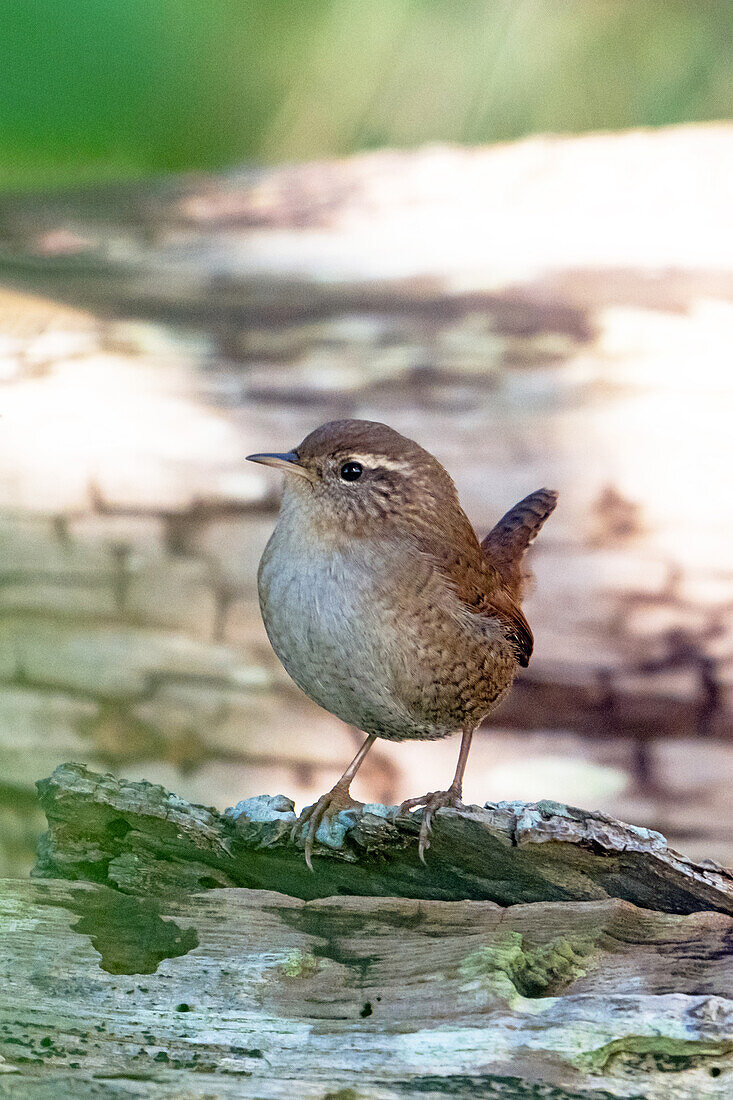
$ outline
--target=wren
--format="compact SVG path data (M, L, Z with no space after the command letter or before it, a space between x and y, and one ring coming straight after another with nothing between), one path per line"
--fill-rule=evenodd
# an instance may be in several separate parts
M519 667L529 664L534 636L520 607L525 578L522 560L528 546L556 505L557 493L543 488L532 493L507 512L481 543L460 504L453 481L441 464L421 446L381 423L353 419L333 421L319 427L288 453L250 455L249 460L282 469L286 475L279 517L258 569L258 589L263 620L272 647L292 679L317 704L367 734L363 745L332 790L303 812L296 827L304 836L306 862L311 870L314 841L322 819L357 804L348 793L352 779L377 737L393 741L436 739L460 732L462 738L455 778L448 789L403 801L401 811L422 807L418 852L423 863L434 813L442 806L461 807L462 783L473 732L508 691Z

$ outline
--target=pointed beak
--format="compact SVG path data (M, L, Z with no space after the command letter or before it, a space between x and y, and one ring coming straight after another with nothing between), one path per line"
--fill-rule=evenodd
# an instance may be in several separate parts
M310 471L300 464L299 455L292 450L286 453L262 453L246 456L247 460L281 469L287 472L296 474L303 477L312 482L314 480Z

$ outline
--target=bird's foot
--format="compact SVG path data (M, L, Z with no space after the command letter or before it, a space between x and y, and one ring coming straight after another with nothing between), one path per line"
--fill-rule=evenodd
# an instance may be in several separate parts
M316 803L304 809L291 831L291 838L296 839L300 833L305 837L305 860L309 870L313 871L312 854L317 832L324 819L329 821L338 815L342 810L363 808L363 803L354 800L350 795L348 786L337 783L330 791L320 797Z
M465 809L460 798L461 792L459 788L451 786L447 791L431 792L422 796L405 800L400 807L400 813L404 813L416 807L422 807L422 815L419 838L418 854L421 861L425 864L425 851L430 845L430 835L432 831L432 817L439 808L448 807L459 809Z

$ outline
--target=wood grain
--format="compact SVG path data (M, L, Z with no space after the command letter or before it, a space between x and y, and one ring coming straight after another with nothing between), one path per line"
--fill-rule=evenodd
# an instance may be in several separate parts
M733 918L720 912L680 916L649 912L617 900L519 905L504 909L487 902L337 897L307 902L272 892L229 888L166 901L126 896L105 886L65 882L5 880L0 896L4 934L0 957L0 1096L292 1097L387 1100L406 1097L594 1098L598 1097L728 1096L733 1074L733 958L729 950Z
M712 865L693 864L669 851L660 835L552 803L439 812L426 868L416 858L417 823L372 806L323 836L314 874L306 873L301 850L290 838L293 814L284 796L252 798L227 815L188 803L160 787L95 775L80 765L65 765L38 786L50 826L39 853L35 880L0 880L0 1097L196 1097L346 1100L456 1097L507 1100L587 1100L727 1097L733 1077L733 894L729 876Z

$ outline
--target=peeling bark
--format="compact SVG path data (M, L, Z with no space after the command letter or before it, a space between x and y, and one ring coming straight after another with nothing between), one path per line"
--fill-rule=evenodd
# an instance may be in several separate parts
M105 883L129 893L228 886L274 889L304 900L336 894L452 900L488 900L504 906L530 902L620 899L651 909L675 913L715 910L733 914L733 874L710 862L694 863L668 848L661 834L553 802L487 804L486 808L442 809L437 813L425 867L416 856L420 813L399 815L396 809L372 804L360 812L348 811L318 831L315 874L307 871L300 842L290 836L295 817L292 801L282 796L251 798L224 814L188 803L158 786L97 775L77 764L66 764L39 783L40 800L50 827L40 846L36 874Z
M427 868L416 859L418 821L375 806L341 820L321 835L315 874L306 872L301 849L291 838L292 804L284 796L251 798L225 814L188 803L156 785L118 781L69 763L38 785L51 829L42 842L34 881L4 880L0 888L0 973L0 1097L236 1097L335 1100L435 1100L445 1096L507 1100L587 1100L726 1097L733 1079L733 891L730 875L713 865L694 864L668 850L661 835L557 804L503 804L438 813Z

